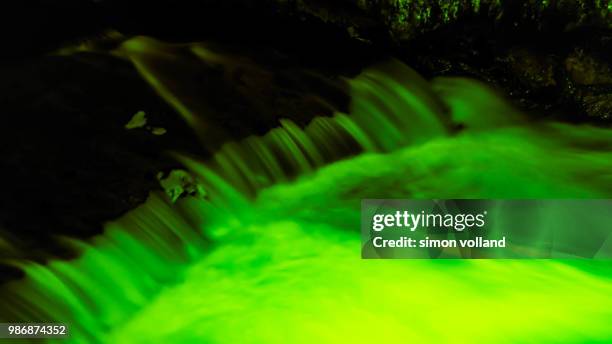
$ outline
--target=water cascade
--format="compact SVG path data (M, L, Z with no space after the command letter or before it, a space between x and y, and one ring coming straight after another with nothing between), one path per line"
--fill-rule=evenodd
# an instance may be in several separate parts
M361 198L466 198L609 197L612 193L612 133L609 129L541 121L529 121L486 86L466 79L443 78L428 82L396 60L366 70L350 82L352 104L350 112L315 118L304 128L287 119L269 133L226 144L207 160L176 153L178 158L206 190L206 199L186 197L173 204L163 195L153 192L147 203L108 225L104 234L88 242L65 241L81 250L80 258L70 261L53 260L46 265L15 261L28 276L5 287L0 302L0 321L49 321L69 323L72 343L283 343L396 341L401 342L462 342L483 343L513 341L555 343L560 338L603 343L612 333L606 320L612 318L612 282L606 273L612 265L607 261L449 261L365 261L359 259L359 203ZM128 51L141 73L192 126L205 126L207 119L157 78L155 72L138 53ZM202 135L211 129L195 128ZM200 50L199 58L212 58Z

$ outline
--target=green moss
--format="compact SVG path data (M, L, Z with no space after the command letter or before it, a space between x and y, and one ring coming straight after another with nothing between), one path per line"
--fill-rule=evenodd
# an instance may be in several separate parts
M486 0L383 0L381 1L356 1L358 6L384 21L393 37L398 40L410 39L419 34L453 22L465 16L473 14L486 16L493 20L497 20L515 11L508 11L508 7L521 8L516 18L510 18L514 21L532 21L537 22L546 16L560 14L566 18L568 27L583 25L593 25L608 28L612 27L612 16L611 11L612 5L611 1L603 1L587 2L579 0L551 1L542 1Z

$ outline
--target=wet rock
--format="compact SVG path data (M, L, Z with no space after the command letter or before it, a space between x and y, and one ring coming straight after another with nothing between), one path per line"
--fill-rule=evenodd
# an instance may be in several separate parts
M511 73L524 85L534 91L540 91L546 88L554 87L558 84L555 79L555 68L556 62L553 57L545 55L539 55L533 52L523 48L517 48L510 51L504 62L509 64Z
M612 119L612 92L607 94L597 95L588 95L583 97L583 105L585 110L588 115L594 118L606 121Z
M3 185L0 197L0 237L10 240L13 251L1 250L0 259L14 259L26 254L28 259L41 260L53 255L70 256L70 252L56 240L58 236L85 238L100 232L104 223L119 216L143 202L150 191L159 187L156 177L157 171L171 169L179 165L163 153L167 150L201 151L190 129L180 121L176 121L174 111L155 94L128 63L115 58L94 54L79 54L72 56L49 56L1 64L0 69L0 112L4 115L0 130L0 179ZM133 114L143 109L152 123L163 123L169 132L162 136L155 136L145 130L137 129L128 130L124 127Z
M139 73L130 61L107 54L77 51L66 55L52 55L0 64L0 112L4 114L0 135L0 178L4 189L0 197L0 247L4 239L13 249L0 251L0 261L24 258L41 261L55 256L70 257L73 253L57 240L58 236L86 239L100 232L105 222L115 219L144 202L149 192L160 188L159 172L168 172L181 166L166 152L177 151L202 157L208 157L211 151L203 147L193 128ZM209 53L219 54L219 62L197 60L193 54L177 54L174 63L158 59L151 60L157 77L170 81L182 102L192 97L194 103L205 104L210 111L208 119L228 134L213 143L218 147L226 141L264 133L278 125L278 118L291 118L301 124L318 115L329 115L334 108L347 109L348 96L333 86L335 76L306 67L289 56L270 58L276 54L265 49L241 51L240 47L231 53L223 49L210 49ZM14 276L14 271L0 265L0 276ZM324 107L318 97L333 99ZM187 193L194 193L189 187L184 187Z
M612 84L612 70L609 64L602 59L592 54L587 53L584 49L577 48L569 54L565 60L565 67L572 81L579 85L591 85Z

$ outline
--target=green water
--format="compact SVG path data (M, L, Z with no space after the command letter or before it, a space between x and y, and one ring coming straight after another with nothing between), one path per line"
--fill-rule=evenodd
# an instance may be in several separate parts
M359 214L361 198L604 198L612 196L612 133L609 129L528 120L487 87L469 80L448 78L428 82L396 61L367 70L350 82L353 101L350 113L315 119L303 129L288 120L266 135L227 144L208 161L176 155L198 179L206 191L209 199L183 198L173 205L160 194L153 194L147 203L107 227L105 234L88 243L70 243L82 247L82 256L73 262L54 261L46 265L22 264L29 278L10 284L0 302L1 320L56 321L70 324L73 343L330 343L347 342L558 343L609 342L612 337L611 261L571 260L481 260L477 261L433 260L370 261L360 259ZM156 81L162 80L152 65L142 62L138 70L193 125L206 124L206 116L188 105L194 101Z

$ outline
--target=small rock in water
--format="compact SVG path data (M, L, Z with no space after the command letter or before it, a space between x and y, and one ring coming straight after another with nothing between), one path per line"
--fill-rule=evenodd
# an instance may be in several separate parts
M201 185L196 182L192 176L186 171L178 169L179 170L172 170L164 179L164 175L161 171L157 176L160 184L172 202L176 202L178 199L187 195L198 198L206 198L206 192Z
M157 135L159 136L163 135L168 131L164 128L160 127L153 127L152 129L151 127L151 132L153 135Z
M125 128L129 130L130 129L140 128L146 125L147 121L145 112L143 111L138 111L130 120L125 126Z

